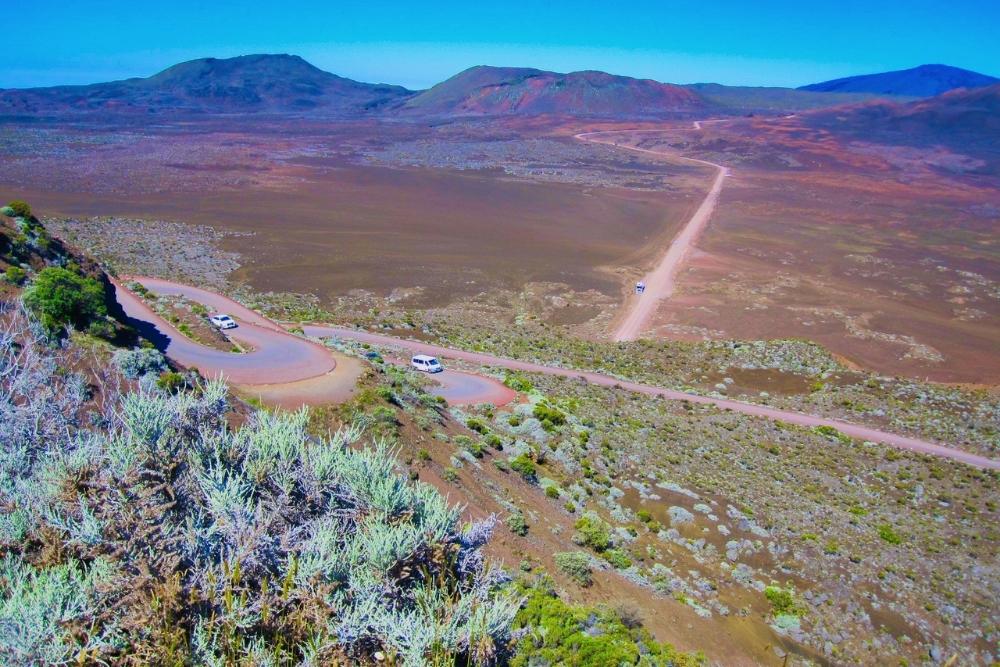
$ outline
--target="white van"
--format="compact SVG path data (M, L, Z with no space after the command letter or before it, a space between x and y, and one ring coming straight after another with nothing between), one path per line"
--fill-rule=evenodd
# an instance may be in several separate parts
M443 372L443 367L435 357L427 355L416 355L411 358L411 367L416 370L431 373Z
M210 320L213 325L220 329L229 329L237 327L237 323L228 315L219 313L211 316Z

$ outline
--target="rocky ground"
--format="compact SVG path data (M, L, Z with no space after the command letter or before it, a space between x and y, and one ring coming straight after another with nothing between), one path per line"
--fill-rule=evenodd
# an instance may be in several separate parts
M219 242L233 232L221 232L213 227L155 220L108 217L95 217L84 219L45 219L44 223L55 235L83 248L89 254L99 258L118 273L144 275L181 280L188 283L217 288L225 286L227 276L239 266L239 255L220 249Z

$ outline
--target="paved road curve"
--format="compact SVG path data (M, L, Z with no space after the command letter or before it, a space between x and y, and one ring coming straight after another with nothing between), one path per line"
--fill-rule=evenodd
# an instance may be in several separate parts
M614 341L634 341L646 330L661 301L669 298L674 293L678 271L708 223L715 208L725 179L729 173L728 169L716 163L643 148L617 144L612 138L616 135L641 132L663 132L667 130L614 130L576 134L575 139L608 145L631 151L678 159L715 168L716 174L710 189L695 212L671 242L667 250L657 264L643 279L646 286L645 292L626 301L626 311L613 335ZM695 121L694 128L700 130L703 121Z
M335 375L340 375L340 368L329 350L287 332L284 328L232 299L204 289L154 278L132 278L155 294L181 296L233 317L241 326L226 332L231 338L251 346L254 351L247 354L236 354L205 347L185 337L153 311L140 299L116 282L117 298L129 316L145 323L166 339L165 353L183 365L197 368L206 377L224 376L230 383L261 387L265 397L293 407L322 400L323 396L345 396L349 393L340 384L353 386L358 369L344 369L344 378L328 378L332 383L321 377L337 369ZM470 373L448 369L429 378L435 385L430 392L442 396L452 405L491 403L500 407L516 399L516 393L494 379ZM394 363L407 365L408 359L389 359ZM346 366L353 360L343 359Z
M1000 469L1000 461L938 444L847 422L733 400L697 395L650 385L620 380L605 374L580 371L509 359L486 354L453 349L431 344L398 339L394 337L348 328L316 325L307 325L302 328L307 335L318 338L337 337L375 344L407 349L412 353L430 354L442 358L458 359L482 365L579 379L601 386L616 387L670 400L685 400L692 403L713 405L752 416L782 421L806 427L830 426L851 437L880 443L897 448L946 458L982 468Z
M129 317L142 322L150 334L165 341L164 353L184 366L197 368L205 377L217 377L221 375L231 383L257 385L293 382L323 375L335 369L336 363L331 353L320 345L292 335L271 321L225 297L205 290L150 278L140 278L139 282L154 293L182 295L209 307L230 314L240 325L226 332L231 338L252 348L252 352L240 354L215 349L197 343L178 332L176 328L157 314L137 296L115 281L117 299Z

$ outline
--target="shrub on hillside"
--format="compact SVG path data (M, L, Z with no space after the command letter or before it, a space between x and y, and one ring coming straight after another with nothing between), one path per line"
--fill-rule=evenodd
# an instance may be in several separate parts
M138 392L125 396L102 412L103 431L88 432L79 425L87 387L61 372L38 341L25 345L32 332L29 325L0 332L0 440L0 664L119 664L129 659L145 664L352 664L374 662L376 651L394 665L483 664L503 654L511 640L510 627L520 603L508 590L504 574L486 563L482 549L491 536L493 520L462 526L459 512L429 485L411 483L397 473L394 455L381 443L357 449L358 429L343 430L324 443L306 435L307 414L254 413L237 431L227 426L227 388L219 382L176 394Z
M678 652L672 645L655 641L647 630L628 613L601 607L568 604L556 596L550 581L543 580L532 585L520 583L520 592L526 596L526 602L515 619L515 628L525 633L518 643L516 654L511 661L511 667L527 667L537 665L641 665L651 667L697 667L706 663L703 655Z
M582 546L587 546L599 552L607 549L612 545L611 530L610 525L593 512L586 512L575 524L576 532L573 537L574 542Z
M71 325L79 329L85 329L94 321L107 315L102 285L96 280L61 267L47 267L38 273L34 279L24 291L23 300L50 334L55 333L67 326Z
M150 373L159 374L167 369L166 359L158 350L150 348L139 348L137 349L125 349L116 351L112 358L116 366L123 376L129 379L137 379L141 376Z
M577 551L578 552L561 552L554 555L555 564L559 570L568 576L575 582L584 587L589 586L593 583L592 570L590 564L590 558L586 553Z
M527 481L533 483L536 481L536 467L534 462L528 454L520 454L512 459L509 463L511 469L517 472Z
M21 285L26 280L27 274L23 269L17 266L9 266L5 271L4 276L4 280L10 284Z
M4 207L4 214L10 217L29 219L32 217L32 211L30 205L26 202L22 200L13 200Z

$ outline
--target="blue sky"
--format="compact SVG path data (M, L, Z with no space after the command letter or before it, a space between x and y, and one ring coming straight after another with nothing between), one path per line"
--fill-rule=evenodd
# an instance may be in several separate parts
M261 52L297 53L326 70L363 81L395 83L412 88L426 87L475 64L530 66L561 71L596 69L678 83L713 81L728 84L795 86L841 76L908 67L923 63L944 63L1000 76L1000 1L844 1L668 2L512 1L504 3L435 1L427 2L255 2L180 0L154 2L111 0L3 0L4 39L0 56L0 87L85 83L152 74L176 62L204 56L222 57Z

